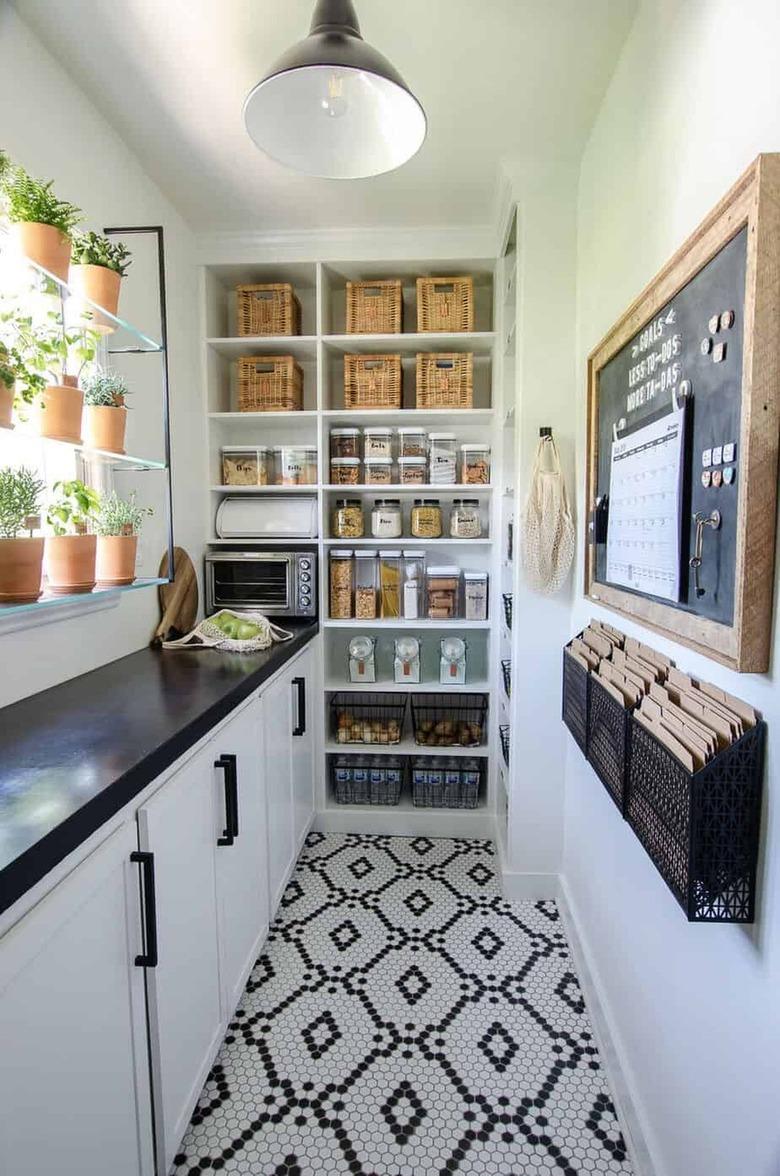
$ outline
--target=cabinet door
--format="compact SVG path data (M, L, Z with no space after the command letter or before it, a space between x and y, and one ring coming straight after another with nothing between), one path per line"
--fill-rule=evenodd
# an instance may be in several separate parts
M312 654L308 651L296 660L292 668L293 714L292 739L292 766L295 821L295 840L296 852L300 851L303 841L310 826L314 810L314 755L313 722L314 685L313 676L314 665Z
M269 915L269 886L267 861L266 774L263 751L262 701L255 700L221 730L211 743L217 816L216 867L219 922L220 966L223 996L223 1018L230 1019L241 997L244 986L268 929Z
M261 696L264 715L267 809L268 813L268 871L270 888L271 916L275 913L296 855L294 804L292 782L292 671L280 676Z
M142 952L138 868L129 861L136 846L136 826L131 823L115 832L0 940L0 1172L5 1176L51 1176L55 1173L101 1176L149 1176L153 1168L143 969L134 965L135 955Z
M153 854L156 878L158 966L146 970L152 1073L159 1172L168 1172L219 1045L223 1032L219 977L215 867L215 835L216 823L213 753L209 744L165 783L138 812L140 847Z

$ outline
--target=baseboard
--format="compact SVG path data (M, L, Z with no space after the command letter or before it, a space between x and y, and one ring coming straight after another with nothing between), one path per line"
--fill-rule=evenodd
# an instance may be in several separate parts
M635 1176L667 1176L649 1144L650 1132L639 1110L639 1101L633 1088L629 1069L624 1060L624 1054L607 1001L603 997L604 990L595 961L587 945L565 877L559 876L557 897L560 913L602 1061L607 1074L617 1112L626 1141Z
M559 896L559 875L555 873L537 873L508 871L502 864L501 874L502 888L505 897L512 900L525 901L556 900Z

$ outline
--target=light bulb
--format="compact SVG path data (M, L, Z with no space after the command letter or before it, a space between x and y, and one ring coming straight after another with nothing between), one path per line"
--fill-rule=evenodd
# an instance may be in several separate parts
M323 112L327 117L335 119L341 118L346 113L348 104L344 94L344 77L338 73L331 73L328 78L325 96L321 100L320 104Z

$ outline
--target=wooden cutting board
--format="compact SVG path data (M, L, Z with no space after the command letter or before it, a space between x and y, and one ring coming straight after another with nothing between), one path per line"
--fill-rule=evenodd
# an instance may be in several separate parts
M160 586L159 595L162 617L152 640L152 645L159 647L163 640L175 639L190 632L194 626L198 615L198 588L196 572L188 553L182 548L174 547L173 551L174 565L172 582ZM160 564L159 573L160 577L169 577L168 553L165 552Z

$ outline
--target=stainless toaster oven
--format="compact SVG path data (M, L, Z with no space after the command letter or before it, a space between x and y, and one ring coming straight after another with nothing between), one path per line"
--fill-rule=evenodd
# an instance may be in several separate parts
M270 551L225 550L208 552L205 557L205 582L207 615L221 608L258 611L270 616L314 618L317 614L317 554L312 551Z

